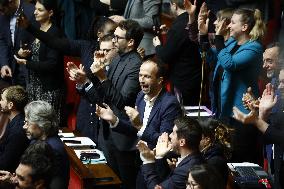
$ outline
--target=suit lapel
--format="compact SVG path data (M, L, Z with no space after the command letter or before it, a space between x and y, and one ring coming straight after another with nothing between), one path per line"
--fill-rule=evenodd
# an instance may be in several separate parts
M128 0L128 1L127 5L125 9L124 16L126 19L130 17L130 15L131 9L133 5L135 0Z
M117 76L120 76L118 77L113 78L113 84L114 86L118 86L117 84L119 79L124 76L122 76L122 73L127 65L128 63L129 65L130 61L128 57L127 59L129 60L120 61L117 63L117 67L115 71L112 73L114 74ZM119 74L115 74L117 72ZM122 64L123 62L123 66Z
M147 124L147 126L149 125L156 114L160 108L162 106L158 105L161 103L161 100L163 96L165 93L163 89L162 90L159 95L157 99L155 101L149 117Z

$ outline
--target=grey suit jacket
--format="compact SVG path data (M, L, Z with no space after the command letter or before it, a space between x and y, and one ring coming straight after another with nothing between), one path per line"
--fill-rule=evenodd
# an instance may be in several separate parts
M147 31L153 30L152 29L153 27L153 23L152 16L155 15L159 14L159 9L161 4L161 0L128 0L128 2L125 9L124 16L127 19L131 19L137 21L146 31L145 33L144 31L144 35L139 47L141 47L145 49L145 55L150 55L155 53L155 48L154 48L152 40L154 36L153 33Z

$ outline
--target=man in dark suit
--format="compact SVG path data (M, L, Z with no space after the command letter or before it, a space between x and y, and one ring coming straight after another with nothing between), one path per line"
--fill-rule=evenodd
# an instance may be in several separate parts
M156 147L155 153L148 148L144 141L139 141L137 146L140 152L140 156L143 162L142 168L142 173L147 184L147 188L155 188L156 185L160 185L161 188L166 189L181 189L186 188L186 184L189 170L192 166L204 163L199 151L199 144L202 137L202 130L200 126L197 121L188 117L181 117L175 120L175 125L172 132L168 138L168 133L163 133L159 138ZM166 179L162 180L157 171L156 170L158 166L161 169L166 169L164 161L166 160L164 158L171 149L180 155L180 157L176 163L176 166L171 172Z
M126 113L130 119L124 119L121 117L116 116L110 108L97 107L97 115L109 122L111 127L113 131L116 131L128 136L133 136L145 141L152 150L156 145L158 137L164 132L171 133L174 125L174 121L181 113L181 109L179 103L174 95L172 95L163 89L164 68L159 64L151 60L147 60L141 65L139 75L139 80L141 88L141 92L137 95L136 101L135 108L127 106L125 107Z
M103 102L107 103L115 112L120 115L122 109L126 106L132 106L135 104L135 100L139 90L138 74L142 61L136 50L143 36L143 30L139 24L135 21L127 20L119 23L119 24L114 33L113 41L118 51L118 55L114 57L110 63L106 73L104 61L105 61L105 57L96 57L92 66L91 67L92 72L96 77L93 78L89 77L90 81L84 84L84 89L89 100L92 104L100 104ZM127 188L135 188L135 181L136 173L135 160L136 154L135 149L136 141L136 137L130 137L111 130L106 122L100 122L99 128L98 145L103 151L111 167L121 178ZM75 73L73 77L77 77Z
M165 43L162 46L158 37L153 38L153 45L155 46L157 57L169 66L170 73L169 74L169 81L173 85L172 89L176 88L181 92L183 99L184 105L198 105L199 100L199 96L201 77L201 59L199 51L197 44L189 39L188 32L185 28L186 28L189 20L189 16L184 7L184 0L171 0L171 11L174 17L176 17L172 25L167 34Z
M12 86L5 89L1 95L1 99L0 103L1 107L1 112L8 115L9 121L4 134L0 141L0 169L5 170L11 171L15 171L18 164L21 156L29 144L29 140L25 135L23 128L24 116L23 114L24 108L28 100L26 91L22 87L18 86Z
M1 77L6 80L7 80L13 84L18 84L25 87L26 71L27 73L25 66L16 64L13 56L16 54L22 45L29 47L34 38L23 29L17 27L17 16L23 12L27 17L31 21L35 22L34 15L34 5L27 3L23 0L0 0L0 21L1 25L0 30L0 55Z

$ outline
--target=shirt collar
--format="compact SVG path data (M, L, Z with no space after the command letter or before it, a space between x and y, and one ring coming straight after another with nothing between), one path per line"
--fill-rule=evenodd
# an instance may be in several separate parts
M153 106L162 89L159 89L161 90L157 93L158 94L150 99L151 98L147 95L144 96L144 101L150 105L151 106Z

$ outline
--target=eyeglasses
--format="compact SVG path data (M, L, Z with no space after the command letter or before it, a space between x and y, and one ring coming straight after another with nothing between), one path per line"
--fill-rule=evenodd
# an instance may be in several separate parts
M127 39L124 37L122 37L114 34L113 37L113 38L117 43L118 39Z
M196 189L194 188L200 185L192 181L189 182L188 183L187 181L186 186L189 186L190 189Z

